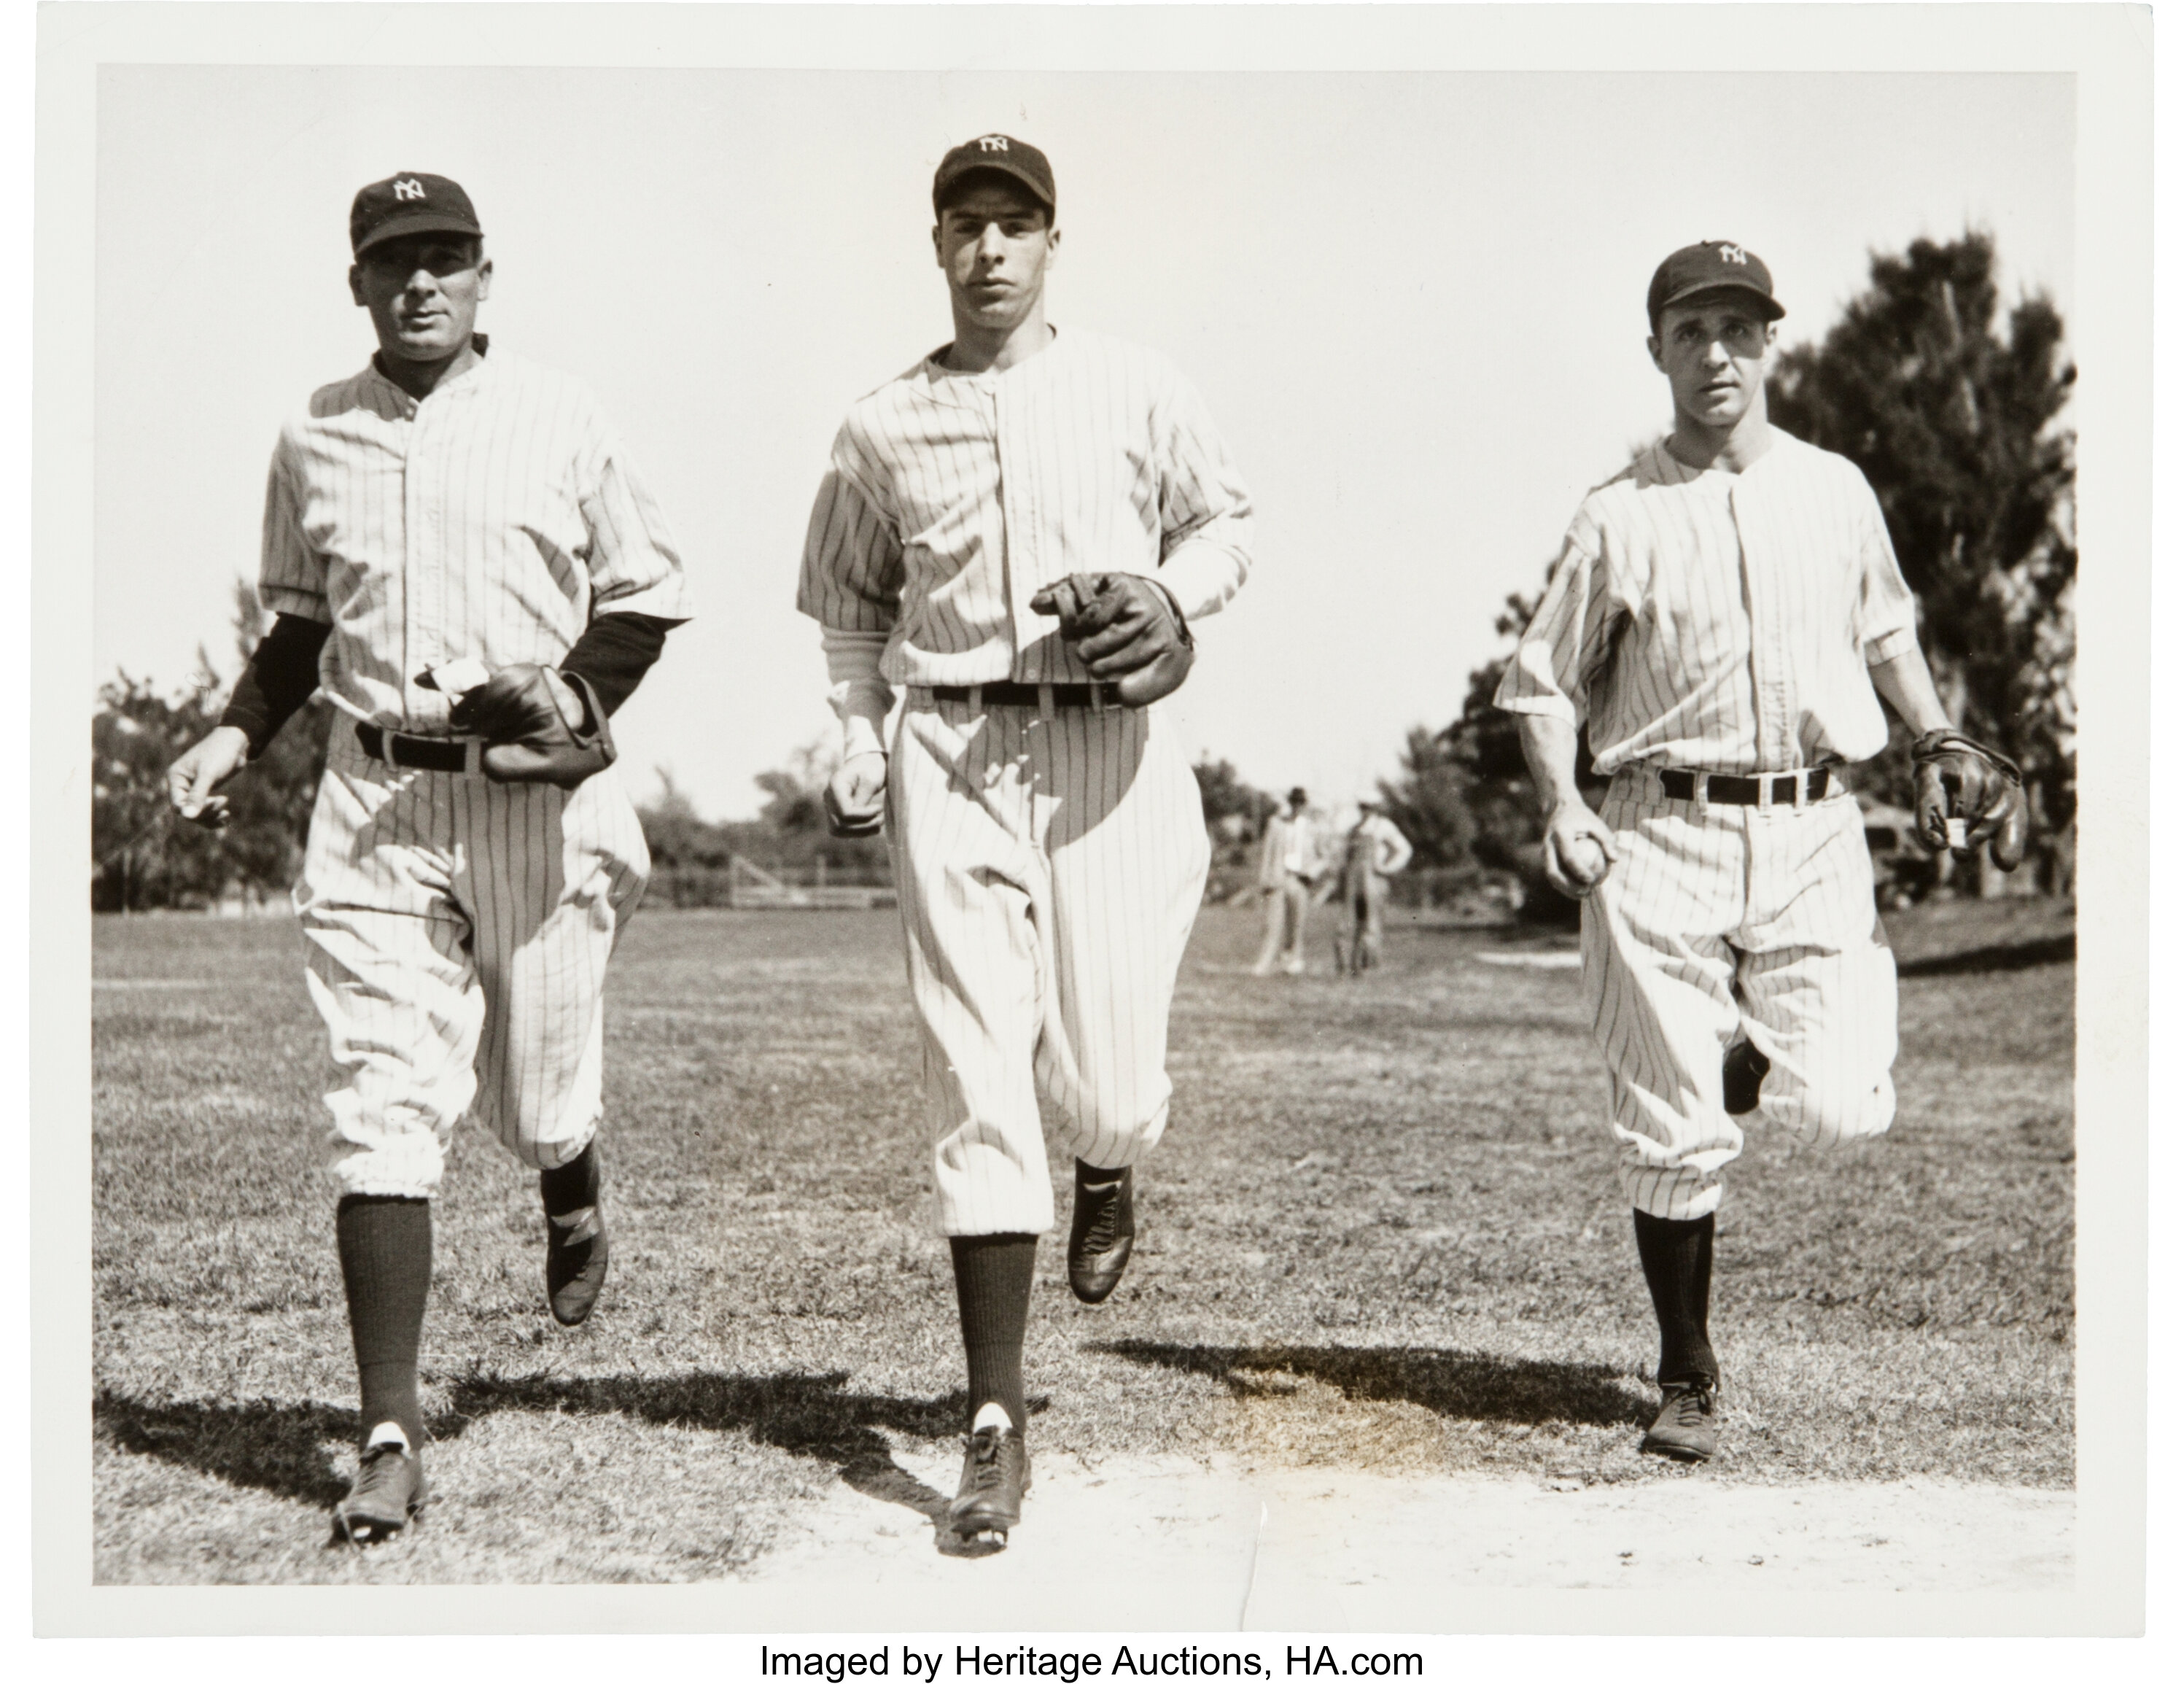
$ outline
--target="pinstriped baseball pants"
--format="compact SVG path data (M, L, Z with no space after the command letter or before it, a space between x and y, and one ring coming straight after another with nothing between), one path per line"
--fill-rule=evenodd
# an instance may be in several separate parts
M597 775L576 789L387 766L363 756L345 722L337 720L295 900L306 942L307 980L345 1080L326 1099L332 1118L332 1169L343 1193L428 1196L441 1179L446 1146L459 1118L471 1113L529 1167L549 1168L574 1159L593 1136L601 1112L602 986L620 916L633 907L650 868L640 826L617 779Z
M1650 774L1631 768L1618 775L1601 811L1616 834L1620 860L1583 905L1583 988L1611 1073L1613 1133L1622 1146L1620 1176L1634 1207L1665 1219L1700 1218L1719 1206L1722 1170L1741 1152L1744 1133L1723 1108L1720 1059L1740 1030L1771 1061L1757 1116L1806 1146L1825 1146L1883 1133L1894 1119L1895 1097L1890 1071L1897 1050L1895 965L1877 917L1861 811L1847 794L1806 807L1764 809L1669 800Z
M946 1235L1047 1232L1055 1218L1040 1111L1043 1098L1069 1151L1098 1167L1134 1165L1156 1146L1166 1125L1172 1085L1165 1071L1168 1013L1178 967L1202 895L1210 856L1196 781L1157 709L991 707L938 701L913 688L898 729L889 769L892 840L913 999L920 1019L940 1230Z

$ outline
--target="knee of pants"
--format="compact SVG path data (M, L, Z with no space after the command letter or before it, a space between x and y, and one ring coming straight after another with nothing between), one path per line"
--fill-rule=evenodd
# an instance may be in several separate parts
M440 1134L426 1128L380 1131L367 1138L360 1131L344 1129L337 1121L332 1140L327 1168L341 1195L429 1198L443 1180L446 1143Z
M1623 1191L1633 1207L1663 1220L1692 1221L1716 1212L1723 1201L1724 1188L1719 1174L1704 1171L1688 1164L1666 1168L1648 1166L1628 1156L1618 1168Z

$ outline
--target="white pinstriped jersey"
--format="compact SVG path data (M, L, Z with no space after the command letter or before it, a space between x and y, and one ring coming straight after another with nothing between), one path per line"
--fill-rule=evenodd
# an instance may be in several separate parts
M1248 569L1251 510L1248 494L1195 389L1157 354L1102 335L1058 330L1046 349L1006 371L954 374L930 358L857 403L838 432L810 524L799 588L798 607L832 631L888 634L880 674L896 685L1083 681L1089 676L1058 635L1058 622L1028 607L1039 587L1077 572L1157 572L1189 619L1216 611L1239 588Z
M321 686L336 705L360 719L425 734L447 733L449 698L416 682L427 667L467 655L492 666L560 661L583 631L595 609L688 618L682 564L664 516L622 456L593 398L576 380L495 350L419 401L371 368L315 393L306 414L284 427L270 469L259 577L263 607L332 625L320 661Z
M1915 602L1902 577L1876 498L1854 464L1775 429L1769 449L1740 473L1685 466L1660 441L1582 502L1544 598L1499 686L1496 704L1508 712L1546 714L1590 725L1596 770L1605 775L1636 762L1740 774L1868 758L1886 744L1886 724L1866 668L1915 650Z

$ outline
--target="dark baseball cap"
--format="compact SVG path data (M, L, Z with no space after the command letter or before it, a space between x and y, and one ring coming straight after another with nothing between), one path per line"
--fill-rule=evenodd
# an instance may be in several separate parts
M359 257L373 246L407 236L427 232L483 237L469 197L459 184L443 176L420 172L402 172L360 189L354 200L348 222L353 254Z
M954 148L942 159L933 183L933 203L937 215L949 191L964 177L980 171L1006 175L1027 187L1051 214L1056 203L1054 177L1047 158L1036 148L1004 134L988 134Z
M1753 293L1763 301L1768 319L1779 319L1786 313L1774 295L1770 272L1763 261L1736 242L1705 240L1678 250L1664 260L1656 270L1647 293L1648 320L1657 326L1664 309L1703 293L1735 289Z

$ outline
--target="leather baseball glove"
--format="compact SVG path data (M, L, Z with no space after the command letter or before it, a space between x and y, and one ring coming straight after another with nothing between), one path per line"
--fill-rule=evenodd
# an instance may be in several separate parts
M483 683L465 693L450 711L450 722L458 731L485 739L482 763L487 776L499 782L544 782L572 789L612 763L616 756L604 709L588 679L532 663L521 663L496 670Z
M2020 768L2008 757L1953 729L1925 733L1914 747L1916 763L1914 804L1921 839L1935 852L1947 847L1960 858L1969 858L1990 840L1994 863L2003 871L2014 871L2024 858L2029 811ZM1962 821L1961 838L1950 835L1951 819Z
M1166 588L1154 578L1126 573L1077 574L1040 588L1029 603L1034 611L1059 616L1062 637L1095 679L1114 682L1118 698L1128 706L1142 707L1174 691L1185 681L1195 659L1195 643L1178 605Z

